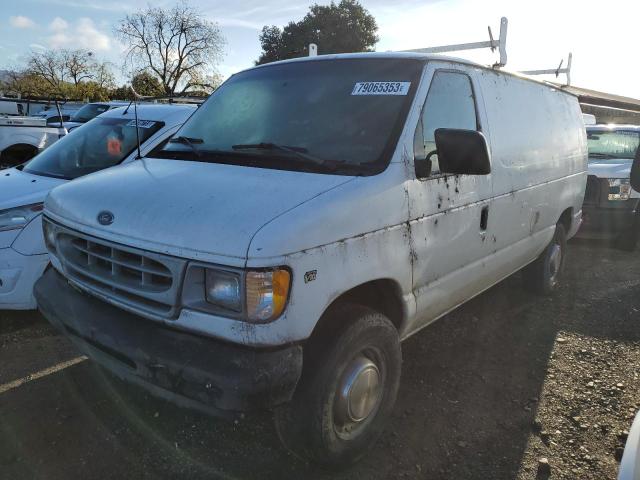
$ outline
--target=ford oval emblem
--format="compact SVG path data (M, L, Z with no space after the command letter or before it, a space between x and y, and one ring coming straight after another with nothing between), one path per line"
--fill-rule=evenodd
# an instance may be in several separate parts
M108 211L102 211L98 214L97 218L98 222L102 225L108 225L112 224L114 220L114 214Z

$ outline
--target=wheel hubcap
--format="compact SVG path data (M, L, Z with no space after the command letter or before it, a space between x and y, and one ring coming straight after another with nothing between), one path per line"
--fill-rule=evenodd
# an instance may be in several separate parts
M348 367L339 386L336 401L336 419L338 424L346 425L359 423L367 419L377 406L381 396L381 378L379 369L373 361L363 355L359 355Z
M560 271L562 260L562 252L560 244L554 244L551 251L549 260L550 278L551 284L554 285L557 283L558 276Z

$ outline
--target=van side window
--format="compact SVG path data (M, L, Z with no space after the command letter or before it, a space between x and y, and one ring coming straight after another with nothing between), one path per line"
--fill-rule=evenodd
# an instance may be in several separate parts
M436 71L433 77L416 131L414 138L414 158L424 158L436 150L434 135L435 130L439 128L449 128L473 130L478 130L478 125L471 81L468 75L461 73L442 71ZM429 157L432 162L431 175L440 174L436 153Z

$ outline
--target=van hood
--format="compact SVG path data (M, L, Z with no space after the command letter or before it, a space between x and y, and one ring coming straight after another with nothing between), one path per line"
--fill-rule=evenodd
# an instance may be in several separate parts
M45 198L50 190L59 185L66 182L66 180L31 174L15 168L0 170L0 210L11 208L42 202Z
M594 175L600 178L629 178L631 167L633 163L633 159L608 159L604 160L598 159L589 159L588 166L588 175Z
M212 261L225 256L245 260L251 239L257 231L273 219L303 203L355 178L353 177L309 173L167 159L146 159L88 175L54 190L46 199L45 214L71 227L102 238L136 247L182 257ZM113 222L106 226L98 224L98 213L106 211L113 215Z

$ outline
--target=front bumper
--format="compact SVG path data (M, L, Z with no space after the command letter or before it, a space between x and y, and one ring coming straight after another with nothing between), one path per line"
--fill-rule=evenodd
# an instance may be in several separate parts
M177 330L166 325L131 314L76 290L55 269L50 269L36 284L34 291L39 309L48 320L71 339L82 352L121 378L143 386L152 393L178 404L216 414L228 415L237 412L269 408L290 400L302 371L302 347L298 345L269 349L252 349Z
M47 254L35 255L23 255L10 248L0 249L0 310L28 310L37 308L33 292L34 284L44 271L49 262L49 258Z
M638 207L639 201L636 197L625 202L621 202L614 207L589 205L583 205L583 222L580 232L580 236L601 237L614 236L622 233L626 233L638 228L640 225L638 218Z

